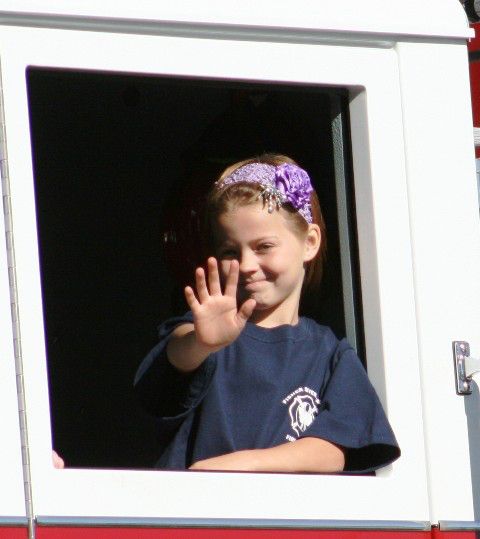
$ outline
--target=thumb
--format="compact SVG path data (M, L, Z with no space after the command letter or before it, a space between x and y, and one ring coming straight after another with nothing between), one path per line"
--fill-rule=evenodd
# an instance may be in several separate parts
M237 314L237 318L242 324L243 325L245 324L252 314L254 310L256 305L256 301L255 300L250 298L243 303L239 310Z

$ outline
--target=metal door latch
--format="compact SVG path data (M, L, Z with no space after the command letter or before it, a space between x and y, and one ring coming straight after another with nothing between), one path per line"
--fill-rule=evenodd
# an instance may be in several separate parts
M458 395L468 395L472 393L471 385L472 377L475 373L480 372L480 359L470 357L470 347L468 342L462 341L453 341L453 351L456 380L456 391Z

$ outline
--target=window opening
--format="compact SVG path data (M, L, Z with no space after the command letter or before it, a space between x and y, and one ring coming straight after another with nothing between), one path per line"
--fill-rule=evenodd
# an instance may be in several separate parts
M348 126L348 94L343 89L144 76L38 68L27 69L28 98L31 128L40 262L48 368L53 444L70 467L150 468L157 459L154 421L135 402L132 387L133 376L143 356L156 343L156 328L165 318L187 311L182 291L200 257L197 234L198 214L205 183L210 183L228 163L267 151L289 154L311 173L324 212L328 237L328 257L321 291L306 304L303 313L331 327L339 338L346 334L344 292L350 294L346 305L354 305L353 325L360 356L364 350L362 334ZM340 269L348 258L351 290L345 292ZM338 187L342 185L346 204L337 207ZM339 236L339 212L348 212L340 217L343 236Z

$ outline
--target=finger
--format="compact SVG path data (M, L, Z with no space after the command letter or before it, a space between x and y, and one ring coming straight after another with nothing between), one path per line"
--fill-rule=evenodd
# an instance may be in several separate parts
M209 294L206 282L205 273L202 267L196 269L195 275L196 279L196 290L200 304L208 300Z
M230 266L226 281L225 288L225 295L236 297L238 283L239 273L239 264L237 260L231 260Z
M210 293L212 295L221 295L221 289L219 273L217 260L213 257L210 257L207 262L208 266L208 281Z
M200 305L195 295L193 290L190 286L186 286L184 290L185 298L187 302L187 303L192 311L198 306Z
M62 469L65 468L65 464L63 459L59 456L55 450L52 450L52 459L54 468L58 469Z
M244 324L249 319L253 312L256 306L256 302L254 299L250 298L243 303L239 310L237 314L237 316L240 322Z

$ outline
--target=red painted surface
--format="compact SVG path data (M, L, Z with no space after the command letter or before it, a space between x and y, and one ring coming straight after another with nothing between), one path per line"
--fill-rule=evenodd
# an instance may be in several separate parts
M480 127L480 60L478 60L469 62L470 75L471 95L472 104L473 124L476 127ZM475 38L469 41L468 46L469 52L480 51L480 24L471 25L475 32ZM480 158L480 148L476 148L476 157Z
M28 531L26 527L0 527L0 539L28 539Z
M432 539L480 539L480 533L473 531L442 531L437 528L432 528Z
M431 539L431 531L385 531L365 530L361 531L319 530L293 530L277 529L271 530L233 529L207 529L169 528L97 528L91 527L87 528L67 527L37 527L36 532L37 539ZM459 539L476 539L463 534ZM458 539L442 536L437 539Z

